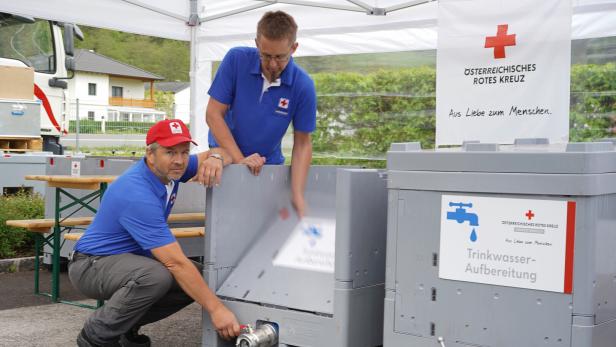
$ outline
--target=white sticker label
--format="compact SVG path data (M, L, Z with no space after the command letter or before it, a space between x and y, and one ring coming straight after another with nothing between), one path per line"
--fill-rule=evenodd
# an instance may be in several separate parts
M179 122L170 122L169 125L170 129L172 134L182 134L182 128Z
M80 176L80 164L82 164L78 161L72 161L71 164L71 176Z
M335 251L335 220L314 218L305 218L298 223L273 261L273 265L298 269L316 271L330 273L334 273Z
M441 211L440 255L439 278L472 282L566 293L571 293L572 287L574 233L575 229L575 201L565 201L497 198L455 195L443 195Z

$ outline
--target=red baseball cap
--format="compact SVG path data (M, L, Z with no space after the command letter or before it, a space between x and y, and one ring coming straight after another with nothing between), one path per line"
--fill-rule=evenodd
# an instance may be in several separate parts
M181 143L191 142L196 145L198 145L192 139L189 131L186 125L180 119L168 119L157 122L150 128L146 136L146 144L149 145L155 142L164 147L171 147Z

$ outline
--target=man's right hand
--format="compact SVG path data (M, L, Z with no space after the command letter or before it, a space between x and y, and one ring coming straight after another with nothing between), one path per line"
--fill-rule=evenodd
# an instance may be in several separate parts
M257 153L255 153L251 155L240 160L239 164L242 164L247 165L252 174L256 176L260 173L262 167L265 163L266 162L266 158L261 156Z
M222 338L226 340L230 340L240 334L240 326L235 316L231 311L221 304L220 306L210 313L210 317L213 325L217 332Z

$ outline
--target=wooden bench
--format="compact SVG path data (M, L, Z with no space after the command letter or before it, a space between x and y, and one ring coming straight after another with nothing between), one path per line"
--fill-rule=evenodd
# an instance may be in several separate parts
M205 227L183 227L181 228L172 228L171 231L175 238L184 238L197 237L201 237L205 235ZM64 233L64 240L77 241L82 237L84 233L82 232L78 232L74 233Z
M54 219L33 219L29 220L7 220L5 225L10 226L23 228L29 231L39 233L48 233L54 225ZM177 213L175 214L169 214L168 223L187 222L201 222L205 221L205 213ZM74 217L66 218L60 221L60 226L66 227L85 226L91 224L94 217L90 216L91 217Z

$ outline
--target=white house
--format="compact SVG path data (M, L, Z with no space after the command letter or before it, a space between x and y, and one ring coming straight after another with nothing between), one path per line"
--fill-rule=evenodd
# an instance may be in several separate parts
M79 102L79 119L84 119L100 121L154 122L165 118L165 113L155 109L155 103L151 92L149 99L144 98L145 93L144 82L149 82L151 86L155 81L164 79L162 77L130 65L115 60L89 50L77 49L75 56L76 69L74 78L68 80L68 92L70 96L70 105L67 117L70 121L76 119L77 111L77 98Z
M188 124L190 121L190 82L154 82L154 89L157 91L168 92L173 93L174 98L173 109L173 118L182 120L183 122ZM146 90L151 90L151 85L145 82L144 86Z

